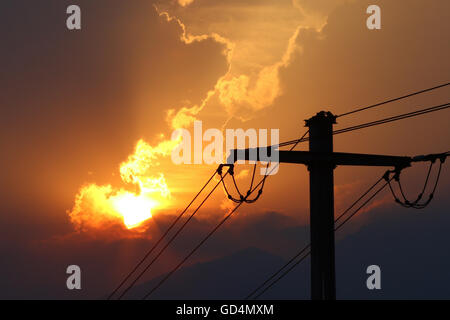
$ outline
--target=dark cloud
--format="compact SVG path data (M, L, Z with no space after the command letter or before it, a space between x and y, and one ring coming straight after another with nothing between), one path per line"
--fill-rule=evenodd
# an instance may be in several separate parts
M450 297L448 269L450 261L443 244L447 241L450 222L445 208L433 205L421 214L407 210L399 210L397 206L389 206L373 210L368 215L371 223L349 235L347 226L341 230L336 246L337 299L446 299ZM210 262L196 264L181 270L170 279L151 298L159 299L242 299L282 266L288 259L281 259L279 254L251 248L241 250ZM265 299L310 299L310 261L308 257L261 297ZM366 271L367 267L375 264L381 267L381 290L368 290L366 286L368 275ZM130 294L129 298L140 298L162 279L158 277L153 280L139 286ZM282 221L281 217L275 222L271 214L260 220L265 222L263 227L257 230L263 230ZM292 242L287 246L291 252L289 258L306 244L302 241ZM279 245L279 237L270 235L270 240ZM295 229L296 234L306 233L300 228ZM283 234L289 233L289 229L284 229Z
M4 261L2 265L2 284L9 290L1 292L1 298L62 298L66 299L79 298L99 298L111 291L153 245L172 222L175 216L159 216L152 220L150 228L152 237L148 239L115 239L97 234L75 233L40 241L27 242L20 245L9 246L5 244L2 250ZM275 213L268 213L251 217L237 215L221 228L188 262L186 266L205 261L212 261L250 247L258 247L271 252L277 262L283 261L279 255L288 256L297 245L306 241L306 234L303 227L293 227L291 218ZM182 259L216 224L217 220L207 220L194 218L157 262L141 280L146 281L165 273ZM65 282L67 277L65 270L71 264L79 265L82 271L82 291L70 291L66 289ZM260 270L250 282L254 282L279 263L273 263ZM247 262L238 260L228 259L229 263L235 263L237 269L229 271L239 273L240 268L247 268ZM180 292L185 288L180 285ZM262 260L266 258L257 254Z
M443 247L448 237L450 222L446 210L449 201L434 202L424 212L402 210L392 203L364 213L365 225L355 230L359 217L352 219L337 235L336 254L338 297L342 299L353 298L446 298L449 294L447 286L450 281L446 275L450 260ZM66 236L62 238L2 249L4 260L2 264L2 287L10 289L2 292L2 298L103 298L135 264L152 245L172 220L174 216L159 216L152 226L153 239L126 239L116 240L94 239L86 234ZM309 241L307 227L296 225L291 218L275 213L261 213L252 217L238 214L224 225L157 294L155 298L196 298L239 299L249 292L304 246ZM147 283L139 287L130 297L146 292L164 274L173 267L214 227L217 222L194 219L186 228L142 280ZM309 295L309 258L266 294L266 298L308 299ZM65 269L70 264L78 264L82 269L82 291L68 291L65 287ZM365 286L367 265L378 264L382 270L382 291L368 291ZM443 192L436 200L442 200ZM250 247L259 249L246 250ZM194 280L197 286L191 285Z

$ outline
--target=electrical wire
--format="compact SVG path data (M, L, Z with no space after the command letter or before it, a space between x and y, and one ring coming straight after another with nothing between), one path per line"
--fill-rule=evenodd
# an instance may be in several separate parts
M167 229L164 233L152 247L143 257L132 270L124 278L121 282L110 294L107 299L110 300L114 295L137 270L167 235L175 225L182 217L189 208L211 181L217 173L216 169L211 176L196 195L194 197L191 201L185 208L177 217Z
M248 199L249 195L255 191L250 188L247 192L245 197L240 191L237 185L237 183L234 176L234 165L230 171L230 175L232 178L234 186L240 198L236 198L232 196L230 192L229 192L225 182L225 179L222 180L222 184L225 192L226 192L228 199L236 203L240 203L242 202L249 203L253 203L257 201L260 197L263 191L266 179L262 180L262 182L261 186L258 191L257 195L252 199ZM267 175L267 171L270 165L270 161L266 167L265 178ZM256 167L254 167L254 172L256 169ZM251 185L252 187L253 183L252 181ZM253 181L254 177L252 177Z
M361 129L369 127L387 123L404 119L421 115L429 113L446 109L450 107L450 103L446 103L444 104L438 105L419 110L391 117L386 118L379 120L366 123L333 131L333 135Z
M210 231L210 233L195 246L188 255L179 262L166 276L162 278L162 280L147 293L141 300L145 300L154 292L178 270L196 251L215 233L231 216L243 203L244 202L241 202L231 211L230 212L215 228Z
M309 129L300 137L302 138L299 138L289 150L289 151L293 151L298 144L303 141L307 141L305 140L303 140L308 133L309 133Z
M439 160L440 160L439 164L439 168L436 177L435 183L430 194L429 195L427 200L422 203L418 203L422 198L428 184L430 175L433 165L435 161L434 159L430 160L430 164L422 191L418 196L416 200L412 202L408 200L404 193L402 185L400 179L400 172L397 172L395 176L395 181L397 182L403 201L399 199L394 190L391 184L389 182L389 187L392 194L395 202L406 208L423 209L429 205L433 198L438 184L441 173L443 163L448 155L448 153L439 155Z
M342 223L335 227L334 231L336 232L337 231L354 216L366 205L379 193L386 187L393 178L393 177L390 178L387 176L385 177L386 183L379 188L376 192L359 207L345 219Z
M448 82L443 84L429 88L418 91L405 95L395 98L391 99L371 105L364 107L358 108L354 110L339 115L336 117L341 117L359 112L365 110L384 105L393 102L401 100L410 97L427 92L431 91L450 85Z
M251 182L250 187L245 196L241 193L236 181L233 169L230 173L235 189L238 194L238 198L233 196L229 191L226 185L225 180L223 180L223 186L228 198L232 201L236 203L244 202L247 203L253 203L257 201L263 192L264 186L265 181L263 181L261 187L258 191L258 193L256 197L252 199L248 199L249 193L251 192L255 174L256 168L256 162L253 169L253 173ZM292 151L298 144L309 132L309 130L307 130L295 144L291 147L289 151ZM267 171L270 165L270 161L266 167L265 176L267 176Z
M358 125L345 128L333 131L333 135L335 135L365 128L383 124L392 122L421 115L442 110L446 109L450 107L450 103L446 103L444 104L438 105L402 114L395 116L382 119L365 123ZM292 140L281 143L277 146L282 147L302 142L309 141L309 137L304 137L304 138Z
M153 293L158 288L214 233L240 206L244 202L251 203L257 200L261 194L267 177L268 177L267 170L270 164L267 164L266 173L256 187L252 189L256 168L256 162L253 170L252 181L246 195L241 194L235 180L234 174L231 175L236 189L241 199L236 199L231 196L226 187L224 182L224 178L230 170L223 176L220 172L221 179L200 205L176 233L156 257L121 295L119 299L128 291L162 253L181 231L209 197L219 184L222 183L230 199L238 203L238 204L184 259L155 287L143 298L145 299ZM450 103L447 103L399 115L333 131L333 135L352 131L387 123L433 112L449 108ZM199 192L184 211L175 220L165 233L136 266L110 295L107 299L111 298L148 257L186 211L214 176L214 174L203 188ZM442 84L442 85L412 93L398 98L392 99L373 105L355 110L342 114L336 117L341 117L405 98L449 85L450 83ZM392 177L389 181L373 195L361 206L339 225L336 227L335 232L341 227L352 217L369 201L388 184L394 196L397 199L390 184ZM285 142L278 145L280 148L289 145L293 145L291 151L301 142L309 141L309 137L305 138L308 131L299 139ZM441 161L435 185L425 206L430 202L436 189L442 166ZM256 198L249 200L247 199L256 189L260 185L262 185ZM291 268L269 286L269 288L292 269ZM404 204L409 204L400 185L401 193L405 200ZM370 189L357 200L358 201L371 191ZM426 180L427 184L431 168L430 167ZM294 265L295 266L306 257L306 256ZM268 287L263 292L259 294L256 298L266 291ZM308 246L301 250L302 253ZM299 256L299 253L291 261ZM278 163L272 170L279 165ZM341 219L340 215L337 220ZM347 211L351 209L354 204Z
M211 190L200 204L182 225L169 240L166 244L158 253L153 259L139 274L132 282L122 293L118 299L120 300L136 283L144 274L157 260L164 252L186 226L191 220L216 189L222 181L227 174L229 170L222 176L221 174L221 179L216 183L212 190ZM217 172L221 171L221 169L218 169Z
M273 274L265 281L245 297L244 300L248 300L257 292L273 279L300 256L305 252L307 252L307 255L311 252L306 250L310 249L310 244L307 244L306 246L295 255L287 262L276 272Z
M150 290L142 299L143 300L147 299L150 296L160 287L190 258L209 238L229 219L237 210L244 202L240 202L202 239L189 253L189 254L184 257L166 276L161 279L159 283ZM264 183L267 178L279 164L278 162L259 182L250 192L246 197L250 196L260 185Z
M296 266L301 262L310 254L310 250L311 244L309 243L276 272L270 276L267 280L250 293L245 299L248 300L279 274L286 268L295 260L299 257L303 256L297 261L268 286L262 291L252 299L257 299L277 282L285 276ZM384 179L386 180L387 175L392 171L388 171L379 179L341 214L335 219L335 223L339 221L343 217L359 202L371 191ZM358 208L346 219L339 225L335 228L335 232L340 228L349 220L355 215L369 202L380 192L385 188L388 183L387 183L381 187L367 200Z
M248 299L263 287L272 279L281 272L288 266L297 258L309 248L310 248L310 244L308 244L301 250L295 255L283 266L263 283L249 294L245 298L246 301ZM349 211L364 197L383 179L383 176L375 183L364 193L350 206L341 214L335 219L335 223L337 222Z
M426 177L424 186L416 201L412 203L407 201L402 190L401 191L406 203L402 203L395 194L391 185L392 180L399 181L399 176L402 169L390 170L386 171L384 175L379 179L365 192L349 207L340 215L335 220L335 226L334 231L337 231L354 216L381 191L388 185L396 202L400 203L405 206L420 209L425 208L431 201L436 190L441 172L442 166L447 156L449 156L450 152L445 152L445 153L414 157L412 161L430 161L430 166ZM301 262L310 254L310 244L308 244L276 272L270 276L267 280L250 293L245 299L249 299L250 297L254 296L253 300L258 298L279 281ZM422 196L426 189L429 179L432 166L436 159L440 160L437 176L434 186L427 201L422 204L418 204ZM360 206L348 216L346 217L344 221L336 226L336 223L347 214L350 210L376 187L383 179L387 182L382 186L373 194ZM267 286L266 285L286 268L302 254L304 254L301 258ZM265 288L255 296L254 295L263 288ZM391 172L395 174L391 178L390 176Z

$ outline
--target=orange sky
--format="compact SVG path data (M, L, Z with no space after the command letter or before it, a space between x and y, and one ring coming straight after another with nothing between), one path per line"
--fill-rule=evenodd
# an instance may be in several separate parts
M60 1L47 5L30 4L26 1L6 1L0 5L0 20L8 27L0 28L3 49L0 55L2 66L0 101L0 144L2 151L0 189L0 224L4 238L0 247L14 252L17 242L27 248L30 240L54 258L53 249L66 259L71 258L58 240L70 242L71 250L89 251L91 239L143 238L140 244L121 244L111 255L113 261L125 261L124 257L139 255L149 239L154 239L173 215L180 212L209 177L216 165L174 165L170 156L169 140L174 129L182 126L192 131L192 120L201 120L204 128L280 129L280 142L297 138L305 132L304 121L323 109L338 114L363 106L447 82L450 72L449 1L399 0L395 1L295 0L168 0L110 1L100 6L97 1L79 0L83 15L81 32L65 30L65 9L70 1ZM413 155L449 151L449 112L445 111L336 136L334 140L335 151L404 155ZM262 198L255 204L242 206L230 232L237 242L246 242L240 231L273 213L284 217L280 225L308 226L309 212L308 172L305 166L282 165L278 173L268 179ZM448 102L450 88L445 88L339 119L337 129ZM339 168L335 170L335 212L339 213L384 172L382 168ZM140 198L135 208L139 213L150 204L152 217L143 224L149 229L126 231L121 216L108 213L126 211L130 200L143 194L154 200L151 204ZM208 228L231 207L222 190L218 190L200 213L193 232ZM353 223L353 231L371 222L371 209L377 207L398 209L386 191ZM419 192L426 174L426 165L418 165L404 172L411 198ZM373 31L366 29L366 6L377 3L382 10L382 29ZM450 182L445 166L433 204L442 208ZM241 172L252 168L245 165L236 167L239 185L245 190L250 178ZM111 271L115 277L123 272L124 266L119 263ZM169 252L168 262L176 261L179 251ZM136 148L142 146L144 157L137 157ZM276 250L269 237L267 247ZM207 254L212 256L220 254L212 249ZM99 195L93 202L89 192ZM307 143L297 148L307 151ZM134 170L136 161L142 170Z
M206 89L198 90L199 96L195 99L184 99L176 105L160 105L166 112L167 128L161 128L164 138L148 140L154 145L170 138L170 130L182 127L191 129L193 119L202 120L204 128L280 128L282 140L299 136L304 120L323 108L337 113L426 86L445 81L448 69L441 47L449 44L439 41L440 23L433 14L443 14L440 10L423 14L420 1L408 4L408 14L399 19L399 13L404 11L404 3L379 3L383 10L383 29L378 31L369 31L365 26L365 3L330 1L319 4L306 1L219 2L195 1L176 4L161 3L156 6L160 23L178 29L179 42L187 47L204 45L209 41L223 47L216 58L227 66ZM449 136L445 117L441 117L442 124L436 126L436 120L417 119L336 138L336 150L358 152L390 154L414 154L446 150L445 141L433 143L433 150L425 141L435 136ZM273 210L307 221L308 186L305 167L286 165L272 180L262 201L254 208L243 209L252 211ZM180 168L173 165L166 154L150 161L162 163L145 173L149 178L163 173L172 192L168 206L156 210L172 209L183 206L201 185L203 180L195 177L207 177L213 167L185 165ZM419 107L443 103L449 89L443 89L436 93L362 114L339 122L340 127L383 117ZM336 171L337 212L347 201L340 198L340 190L351 188L357 192L380 174L380 169L340 168ZM143 106L137 120L144 123L148 117L144 105L159 103L151 96L143 97L138 93L137 107ZM221 194L208 206L219 213L230 206ZM138 85L145 96L146 79L151 70L138 66L142 87ZM420 126L423 133L417 135L412 144L410 129ZM196 78L210 72L192 70L191 76ZM248 179L242 179L243 186L248 183ZM212 213L207 209L206 217ZM202 54L195 58L204 59Z
M61 52L45 45L35 56L42 55L41 69L13 65L11 71L24 73L24 79L14 81L6 98L16 98L15 104L27 106L30 111L23 116L6 112L4 119L17 119L16 127L3 126L2 144L8 148L5 179L8 192L47 205L58 203L59 211L47 219L67 220L79 188L88 184L139 193L136 185L120 177L119 167L132 155L140 138L150 149L169 139L173 129L181 127L191 129L194 118L203 121L203 128L279 128L281 141L295 138L303 132L304 120L321 110L329 110L335 114L447 81L449 69L447 31L442 24L446 17L445 3L429 7L422 1L378 1L382 11L382 30L370 31L365 26L365 1L197 1L141 3L106 12L86 3L85 10L93 14L84 21L89 33L84 30L79 34L64 33L64 48ZM408 155L445 151L447 140L449 134L448 117L445 110L441 115L428 116L335 137L335 150L357 152ZM274 210L307 222L308 188L306 167L285 164L276 176L271 178L263 198L256 205L243 209L251 212ZM214 166L185 165L174 166L167 151L147 161L148 170L141 176L154 179L163 175L171 194L161 211L181 209L208 177ZM442 90L339 120L338 128L445 102L449 90ZM381 169L337 168L335 177L337 211L355 196L349 191L340 199L340 189L360 190L381 174ZM222 215L227 204L221 191L207 206L205 217L215 213ZM48 34L56 39L61 34L49 27ZM29 88L29 95L20 96L20 87ZM101 22L107 17L114 18L114 23ZM6 139L6 134L13 134L16 139ZM245 186L249 179L239 181Z

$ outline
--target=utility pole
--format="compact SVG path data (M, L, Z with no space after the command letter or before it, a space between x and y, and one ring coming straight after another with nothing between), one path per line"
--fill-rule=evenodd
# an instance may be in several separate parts
M311 297L315 300L336 300L335 262L334 223L334 170L335 166L332 162L326 161L313 161L308 166L310 181L310 227L311 249ZM322 112L306 121L306 126L309 127L309 151L314 152L329 154L333 153L333 126L336 122L336 118L330 113Z
M336 122L336 117L330 112L321 111L306 121L306 127L309 127L309 151L279 151L279 163L307 164L310 176L310 227L311 249L311 299L316 300L336 300L335 259L334 216L334 184L333 171L339 165L366 166L379 166L394 167L397 171L410 166L412 158L408 157L396 156L361 154L333 152L333 126ZM255 148L258 150L250 149L240 150L236 149L232 150L228 162L240 160L263 161L268 161L260 157L260 148ZM266 150L261 154L268 154Z

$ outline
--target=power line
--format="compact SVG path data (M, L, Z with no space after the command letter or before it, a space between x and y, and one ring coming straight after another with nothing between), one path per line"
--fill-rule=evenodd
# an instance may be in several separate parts
M450 103L446 103L444 104L438 105L415 111L399 115L378 120L346 128L333 131L333 135L361 129L369 127L387 123L404 119L421 115L442 110L446 109L450 107Z
M262 291L257 295L252 299L255 300L257 299L274 285L283 278L307 257L308 257L311 252L311 250L309 249L301 259L299 260L288 269L282 274L274 281ZM306 246L309 248L310 248L310 245Z
M309 244L299 252L296 256L297 258L302 252L306 253L302 257L283 273L271 283L263 290L257 295L253 298L255 299L259 298L263 294L279 281L283 278L299 264L310 254L311 250L304 251L309 248L310 248L310 244ZM389 184L387 182L381 187L359 207L339 225L335 228L335 232L339 229L355 215L369 202L380 192ZM386 174L390 172L389 170L385 175L374 184L369 190L373 189L381 180L386 179ZM282 269L286 268L289 264L285 264L281 269L271 276L272 280L276 275L280 273ZM342 217L348 210L347 210L340 216ZM266 280L265 284L269 282L271 280ZM389 179L389 181L393 179L393 177ZM291 259L290 262L291 262L295 259ZM350 206L352 207L355 205L353 204ZM262 289L262 286L258 287ZM254 290L255 293L258 290ZM364 193L367 194L368 192ZM249 295L246 299L250 296Z
M217 172L221 178L219 182L203 201L193 214L189 218L182 226L166 245L142 272L138 276L123 292L119 297L120 300L134 285L138 280L148 269L157 259L185 226L208 198L212 192L216 189L217 186L221 181L224 185L224 180L225 176L229 173L233 173L233 166L230 166L226 174L222 176L221 165L213 174L189 204L160 238L135 267L125 278L119 285L110 295L108 298L109 299L119 290L130 277L142 264L166 236L188 209L210 182ZM267 170L270 163L267 164L266 171L266 175L254 189L252 189L256 168L256 163L253 171L252 180L250 186L250 188L245 199L252 193L256 190L256 189L261 183L261 188L259 189L257 197L255 199L244 201L248 203L256 201L260 196L266 180L267 176ZM308 131L302 136L304 137ZM276 168L274 167L271 171L272 171ZM292 150L295 146L290 149Z
M142 299L143 300L147 299L151 294L155 291L174 273L200 248L212 235L212 234L216 232L235 211L241 206L243 202L241 202L224 218L206 237L199 242L197 246L192 249L190 253L182 260L180 261L178 265L169 272L162 280L145 295Z
M222 183L230 199L238 203L238 205L232 210L228 216L224 218L214 230L201 242L193 250L176 268L163 279L161 283L156 286L151 292L144 297L144 299L150 295L155 290L168 278L221 226L239 207L242 202L252 203L258 199L262 192L267 175L267 170L270 163L268 163L266 170L266 175L254 189L252 189L256 168L256 163L254 167L251 184L246 196L242 195L237 185L233 172L234 166L230 166L230 168L227 172L231 171L234 185L241 199L234 199L228 192L224 182L224 177L221 173L221 178L218 184ZM439 105L403 114L366 123L334 131L333 130L333 135L356 130L368 127L391 122L416 116L449 108L450 107L450 103ZM294 149L298 143L308 141L310 138L305 138L306 132L301 138L279 144L280 147L294 144L290 150ZM142 273L138 277L133 283L120 297L122 297L158 257L159 257L159 254ZM260 185L262 185L257 195L254 199L250 200L248 198L256 189ZM342 116L364 110L370 107L375 107L375 105L371 106L340 115ZM448 85L447 83L443 85L420 91L423 92L428 91ZM136 271L137 269L149 255L148 253L144 258L132 272ZM391 100L397 100L402 98L420 93L418 92L409 95ZM185 224L178 231L175 236L181 231L192 216L191 216ZM199 209L207 199L212 192L211 192L198 208ZM342 226L349 218L344 221L344 223L338 226L336 230ZM129 277L128 275L125 280L121 283L120 287ZM350 217L357 213L360 208L350 216ZM170 230L179 218L178 217L174 224L169 228ZM160 253L168 246L167 244ZM426 180L428 181L429 172ZM112 294L113 294L118 290L116 289ZM217 186L216 185L213 190L214 191ZM173 237L169 243L175 238ZM433 191L436 189L436 184ZM150 250L153 251L154 247Z
M161 242L175 225L182 217L189 208L211 181L214 177L218 171L214 171L212 175L203 186L200 190L186 207L178 216L172 223L162 236L158 240L152 247L143 257L133 269L127 275L122 281L110 294L107 299L110 300L113 296L125 283L129 279L133 273L135 273L138 269Z
M310 248L310 244L307 244L306 246L295 255L276 272L273 274L265 281L244 298L244 300L247 300L262 288L279 274L288 266L293 262L306 251L307 251L307 255L310 253L307 250Z
M221 226L225 223L244 202L239 202L203 239L190 251L188 255L179 262L165 277L161 279L159 283L150 290L142 299L143 300L147 299L154 292L160 287L194 254ZM264 183L267 178L279 164L277 163L259 182L250 192L249 194L245 196L246 198L252 194L260 185Z
M141 272L132 282L122 293L119 297L120 300L134 285L143 275L155 262L175 239L179 234L186 226L198 211L208 199L222 181L227 174L228 170L223 177L221 174L221 178L200 204L193 212L180 228L176 232L169 240L166 244L158 253L153 259ZM217 172L221 171L220 165Z
M295 148L305 137L309 132L309 128L302 136L300 139L299 138L295 144L294 142L294 144L289 150L289 151L293 151L294 148L295 150Z
M286 268L296 259L304 253L307 254L301 258L294 266L298 265L302 261L308 256L310 252L308 249L310 249L310 243L309 243L280 268L280 269L273 274L263 283L246 296L245 300L249 299L262 288L279 274ZM379 179L365 192L355 201L342 213L335 219L335 223L337 222L348 212L359 202L371 191L384 179L384 175ZM254 298L255 299L261 295L264 291ZM291 267L288 272L293 269ZM285 276L283 275L280 279Z
M237 183L234 177L234 164L230 169L230 174L232 177L235 189L236 189L239 195L239 199L232 196L230 192L229 192L225 182L225 179L222 180L222 184L225 192L227 195L228 199L236 203L253 203L257 201L261 195L263 191L266 179L264 178L261 182L262 182L261 186L258 191L258 194L252 199L248 199L248 197L257 189L254 189L250 188L247 192L246 196L242 195L237 185ZM270 164L269 162L266 167L265 177L268 176L267 175L267 171ZM256 164L254 170L255 173L256 168ZM254 185L252 181L251 186ZM253 181L254 177L252 177Z
M392 187L391 183L389 183L389 187L395 201L397 203L406 208L423 209L430 203L434 196L439 180L443 163L448 155L448 153L443 153L445 154L440 154L435 156L439 159L439 166L438 171L436 177L435 183L426 201L422 203L419 202L422 198L428 184L431 171L434 164L435 160L430 160L430 164L425 181L424 186L421 192L418 196L416 200L412 202L407 199L404 192L400 179L400 172L396 172L396 174L394 177L399 187L399 189L403 199L403 201L398 198Z
M343 217L360 201L376 187L385 177L385 175L384 175L378 179L369 189L365 192L355 201L341 214L336 218L334 222L336 223Z
M429 113L446 109L450 107L450 103L446 103L444 104L438 105L410 112L391 117L365 123L358 125L345 128L333 131L333 135L344 133L369 127L383 124L404 119L421 115ZM309 137L304 137L304 138L287 141L279 144L278 146L282 147L303 142L309 141Z
M225 180L223 180L223 186L228 198L232 201L236 203L244 202L247 203L253 203L257 201L263 192L265 181L263 181L261 187L258 191L258 193L256 197L252 199L247 199L252 189L253 184L255 175L256 168L256 164L255 162L253 169L252 179L250 185L250 187L246 193L247 197L245 197L243 193L241 193L236 181L234 173L234 167L230 172L235 189L238 194L238 198L234 197L229 191L226 185ZM308 129L297 141L302 139L309 133ZM289 151L291 151L297 146L299 142L297 142L291 147ZM267 175L267 171L270 165L270 161L266 167L265 175Z
M381 187L367 200L357 209L340 224L334 228L335 233L337 231L354 216L368 203L379 193L386 187L393 178L394 177L389 177L388 173L392 172L391 171L387 171L384 177L384 178L386 181L386 183Z
M365 110L369 109L383 105L393 102L397 101L410 97L427 92L450 85L450 83L445 83L440 85L418 91L399 97L391 99L371 105L364 107L358 108L352 111L341 114L336 117L341 117L359 112Z
M359 202L375 188L383 179L387 182L373 194L360 206L354 211L341 223L335 227L334 231L337 231L354 216L381 191L388 185L394 197L395 201L406 207L410 207L418 209L423 209L430 203L436 190L442 167L442 165L445 161L446 157L450 156L450 152L444 152L446 153L433 154L422 156L417 156L412 158L412 162L426 161L430 161L430 166L426 177L424 186L416 201L411 203L407 201L400 184L400 189L402 193L405 203L401 202L396 195L393 190L391 183L394 179L399 182L399 178L401 169L389 170L379 179L350 206L340 215L335 220L335 224L342 218ZM305 247L262 284L250 293L245 299L248 299L260 290L286 268L296 259L304 253L304 255L289 268L271 283L262 291L253 298L256 299L264 293L276 283L289 273L292 269L305 259L310 253L310 244ZM440 160L439 167L435 183L427 201L421 204L418 203L422 197L428 183L431 170L433 163L438 159ZM391 178L390 176L391 172L395 174Z

